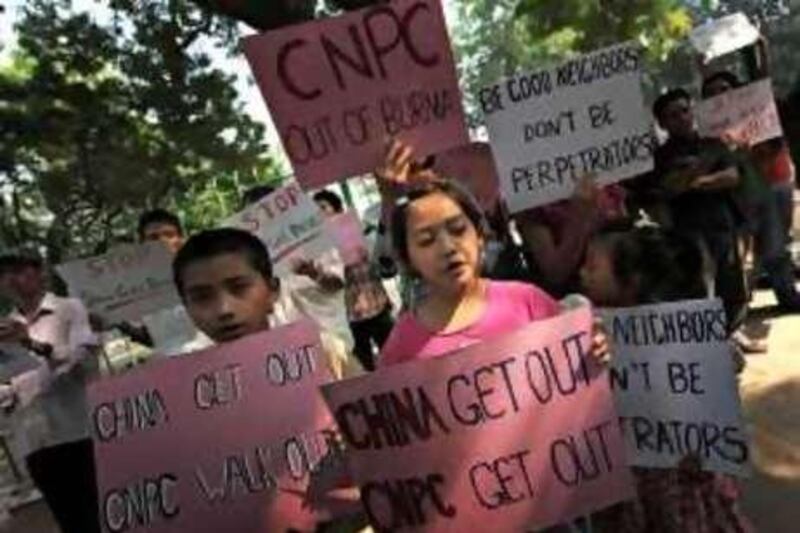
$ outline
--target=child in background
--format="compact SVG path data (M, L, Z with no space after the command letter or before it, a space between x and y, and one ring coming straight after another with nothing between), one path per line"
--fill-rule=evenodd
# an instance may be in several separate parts
M596 306L623 307L705 298L707 293L703 277L704 259L699 247L691 240L653 228L642 228L628 231L600 234L591 241L580 274L585 293ZM753 530L738 508L739 488L736 481L728 476L699 471L694 459L687 457L679 467L671 469L633 468L637 484L638 500L621 504L596 514L592 519L596 530L612 533L637 532L683 533L687 532L748 531Z
M173 264L173 274L176 287L190 316L197 327L217 343L235 340L270 328L269 317L272 313L279 294L277 279L273 277L271 261L264 245L258 238L244 231L233 229L216 229L199 233L188 240L178 253ZM323 332L321 338L331 372L337 379L359 373L358 364L349 356L340 343L336 343Z

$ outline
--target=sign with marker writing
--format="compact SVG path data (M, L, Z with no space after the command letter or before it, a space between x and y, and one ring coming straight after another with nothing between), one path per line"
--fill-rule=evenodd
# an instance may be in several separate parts
M345 443L350 472L361 488L361 502L375 530L407 530L433 532L473 530L476 524L490 524L495 531L538 530L633 497L633 487L606 373L589 355L592 323L591 310L585 308L548 320L537 322L495 341L475 345L443 357L412 362L383 369L377 373L323 387L323 393L332 410Z
M316 328L307 323L299 323L218 346L186 357L161 360L114 378L94 382L88 390L99 494L100 523L104 532L164 532L171 531L251 533L284 530L290 525L303 530L323 516L301 508L310 473L333 448L333 421L317 388L331 379Z
M743 423L734 369L726 332L726 317L720 301L715 300L681 302L603 312L606 329L613 341L611 381L632 465L665 468L676 467L687 454L697 456L705 470L744 476L749 472L749 446Z
M421 157L469 142L463 110L441 4L439 0L394 0L332 18L272 31L244 39L244 50L298 179L305 189L317 188L335 180L372 171L382 163L388 138L396 137L414 146Z
M83 301L89 311L112 323L127 320L137 320L149 313L181 304L180 299L175 289L172 277L172 256L161 243L154 242L138 245L125 245L117 247L102 255L83 260L73 261L57 266L56 270L67 282L71 294Z
M291 270L292 261L297 258L312 259L336 246L325 230L323 215L316 204L300 187L297 183L292 182L285 186L277 189L268 196L249 206L243 211L226 221L223 225L248 231L259 237L267 247L276 275L284 275Z
M744 13L738 12L709 22L693 29L689 36L689 40L692 45L703 57L706 62L754 44L760 37L759 30L752 24Z
M642 50L634 44L622 44L576 58L554 68L517 75L480 90L479 96L499 174L501 193L512 213L564 199L572 194L579 178L593 174L600 184L604 185L640 175L652 169L655 143L650 113L645 109L641 87Z
M433 168L438 174L461 183L475 198L487 214L493 212L500 198L497 170L490 145L482 142L476 142L464 146L458 147L436 155Z
M783 133L770 79L764 79L721 94L710 99L700 101L697 105L697 116L700 133L704 136L729 140L745 146L751 146L767 140L782 137Z
M352 212L347 212L336 215L326 221L326 227L329 233L335 242L340 255L345 265L351 265L365 260L368 256L367 245L365 241L361 224L356 213Z

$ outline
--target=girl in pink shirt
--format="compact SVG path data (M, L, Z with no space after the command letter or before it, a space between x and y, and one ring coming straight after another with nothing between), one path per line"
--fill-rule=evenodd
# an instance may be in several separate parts
M494 282L480 276L484 245L484 220L480 209L469 195L452 183L428 176L411 187L395 201L391 224L392 237L397 256L410 272L425 283L425 295L413 309L402 314L382 351L379 364L385 366L421 358L436 357L470 345L512 332L533 321L556 316L560 307L551 297L537 287L514 282ZM411 149L396 142L390 150L387 160L388 173L401 183L409 184L408 176L413 173Z

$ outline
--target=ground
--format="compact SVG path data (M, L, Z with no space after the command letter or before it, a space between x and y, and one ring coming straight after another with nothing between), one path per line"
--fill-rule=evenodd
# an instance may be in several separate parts
M780 533L797 531L800 523L800 315L774 316L770 311L774 302L768 293L762 292L756 296L754 310L747 326L752 335L768 339L769 349L768 354L747 356L747 366L740 378L743 406L753 441L753 476L745 482L744 509L758 530L767 533ZM1 532L24 533L59 533L43 504L35 504L19 511Z

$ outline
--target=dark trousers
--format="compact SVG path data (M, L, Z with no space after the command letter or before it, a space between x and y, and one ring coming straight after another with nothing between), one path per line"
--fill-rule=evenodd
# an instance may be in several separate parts
M381 313L369 319L359 321L349 322L354 339L354 352L364 369L372 372L375 368L375 359L373 353L373 341L379 351L387 340L393 327L393 320L391 314L391 309L388 305Z
M737 235L731 230L730 232L706 232L701 237L714 263L715 269L715 293L722 301L725 308L728 322L728 332L732 334L745 320L750 296L745 275L743 261L739 253L737 245Z
M92 441L87 439L42 449L35 452L26 457L26 462L32 478L40 491L59 525L63 533L100 533L98 518L98 502Z

